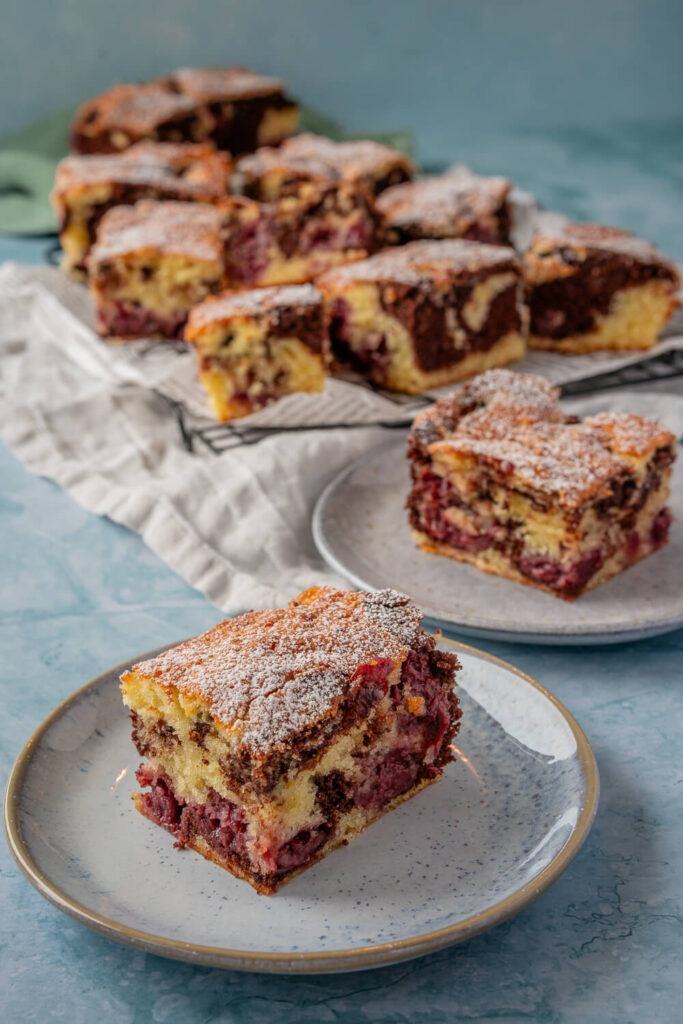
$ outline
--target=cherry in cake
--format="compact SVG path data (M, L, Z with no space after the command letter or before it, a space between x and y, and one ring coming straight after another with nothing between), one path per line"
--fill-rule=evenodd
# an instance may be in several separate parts
M462 560L486 571L535 586L568 601L610 579L666 544L672 516L666 506L676 438L658 422L625 413L603 413L582 420L566 415L558 402L558 391L542 378L494 369L465 384L416 418L407 444L413 482L408 499L409 518L417 544L427 552Z
M567 353L583 353L602 349L624 350L650 348L677 305L676 295L680 282L676 268L652 245L625 231L594 224L548 221L536 233L524 259L530 317L529 347Z
M325 330L321 294L312 284L299 284L225 293L208 299L191 311L185 331L185 338L196 346L200 379L207 391L218 420L224 421L247 415L284 396L296 392L320 392L324 390L329 364L329 344Z
M521 357L525 350L526 310L523 301L522 270L513 249L464 240L418 241L384 250L365 260L349 264L321 276L316 282L324 296L333 351L337 359L384 387L412 393L450 383L492 366L500 365Z
M134 742L144 761L136 774L142 790L134 797L138 811L173 835L177 846L189 847L249 883L261 894L272 894L284 883L360 833L366 826L440 778L452 755L451 745L461 714L454 691L457 658L436 649L434 638L421 631L419 611L408 598L394 591L357 593L314 587L280 610L246 613L131 669L122 676L123 701L131 711Z
M295 195L284 195L266 203L233 196L223 204L226 229L226 270L229 286L233 288L259 287L310 281L328 269L362 258L374 251L377 245L377 217L370 197L365 190L352 183L336 184L322 180L304 182Z

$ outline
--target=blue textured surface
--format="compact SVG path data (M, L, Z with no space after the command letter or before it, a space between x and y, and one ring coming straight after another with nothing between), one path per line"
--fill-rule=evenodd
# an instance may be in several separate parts
M595 828L579 857L556 885L515 919L465 944L418 961L366 974L296 979L241 975L179 964L129 950L92 933L63 916L40 897L18 872L5 846L0 846L3 915L0 919L2 1019L11 1023L37 1020L104 1021L118 1024L240 1022L348 1022L483 1021L559 1024L672 1022L680 1020L681 981L679 952L683 933L680 881L683 811L676 783L682 752L679 691L683 661L683 631L659 639L615 648L553 649L488 643L487 650L509 659L547 685L576 715L592 742L602 776L602 800ZM5 683L4 715L0 717L1 768L4 775L27 736L60 699L98 672L135 653L206 628L218 619L216 610L169 571L129 532L84 512L50 483L33 478L4 450L0 452L3 579L1 641ZM517 136L506 143L499 137L459 155L486 170L506 170L552 205L634 227L680 257L681 132L674 122L655 125ZM1 243L0 256L40 260L43 242Z

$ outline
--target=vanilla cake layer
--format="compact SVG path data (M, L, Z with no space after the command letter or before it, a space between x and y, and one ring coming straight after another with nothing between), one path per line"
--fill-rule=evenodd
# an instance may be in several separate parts
M613 413L590 417L581 422L564 414L557 400L558 392L542 379L497 369L479 377L416 418L409 441L412 481L408 507L416 541L423 549L471 563L487 571L533 585L570 600L610 578L665 544L672 517L666 507L675 439L662 425L633 415Z
M178 844L192 847L264 893L272 893L290 877L349 840L373 820L440 777L451 756L450 742L461 716L453 690L457 659L437 651L432 638L421 631L418 611L409 599L390 590L366 595L315 587L280 611L247 613L122 675L123 699L132 712L134 742L145 759L137 778L148 791L135 795L137 809L175 835Z
M385 250L367 259L325 274L316 283L324 295L333 353L340 360L383 386L412 393L450 383L484 369L513 361L524 354L527 317L523 301L521 268L512 250L464 240L416 242Z
M250 290L213 297L191 310L184 337L196 347L200 379L208 393L218 420L225 421L249 414L286 395L297 392L320 392L324 390L329 364L329 344L324 328L322 297L312 284L303 284Z
M675 267L652 245L625 231L594 224L558 223L554 221L541 223L524 258L527 300L530 308L530 347L568 353L583 353L602 349L627 350L650 348L675 309L680 281Z
M656 280L642 285L637 285L618 291L612 296L607 314L596 313L593 318L593 327L583 332L565 336L559 339L530 333L528 339L528 348L578 354L601 350L639 350L651 348L655 343L660 332L670 318L677 304L670 282Z

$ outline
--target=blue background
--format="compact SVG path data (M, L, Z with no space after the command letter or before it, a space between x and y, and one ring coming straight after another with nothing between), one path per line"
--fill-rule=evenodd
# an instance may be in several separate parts
M294 93L358 130L411 126L417 131L421 155L452 157L468 147L472 139L511 127L554 127L570 124L596 125L615 120L680 116L683 91L681 52L683 5L679 0L377 0L167 0L158 3L146 0L4 0L0 49L0 134L52 109L76 101L115 82L148 78L183 64L211 65L240 62L286 78Z

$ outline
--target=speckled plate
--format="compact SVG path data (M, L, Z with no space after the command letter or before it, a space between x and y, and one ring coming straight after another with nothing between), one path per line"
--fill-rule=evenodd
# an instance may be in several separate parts
M456 627L459 632L478 638L547 644L602 644L623 642L669 632L683 625L683 476L680 467L672 474L672 492L669 504L676 519L668 545L612 580L587 593L574 602L567 602L539 590L482 571L465 563L424 552L414 544L404 505L410 488L409 466L405 454L404 435L372 450L341 472L322 494L314 513L313 532L317 546L329 565L361 589L379 589L390 586L409 594L431 621Z
M128 665L117 666L76 691L45 720L20 754L8 782L4 822L12 852L32 884L61 910L103 934L157 954L219 967L286 973L330 972L369 968L414 957L463 940L506 919L540 895L568 867L590 829L598 801L598 774L588 742L573 718L543 687L511 666L474 649L455 644L463 666L460 689L463 718L456 749L457 761L449 766L443 779L377 822L353 842L294 879L274 897L259 897L248 885L190 851L174 850L172 837L137 813L131 800L139 758L130 741L130 723L119 696L118 676Z

